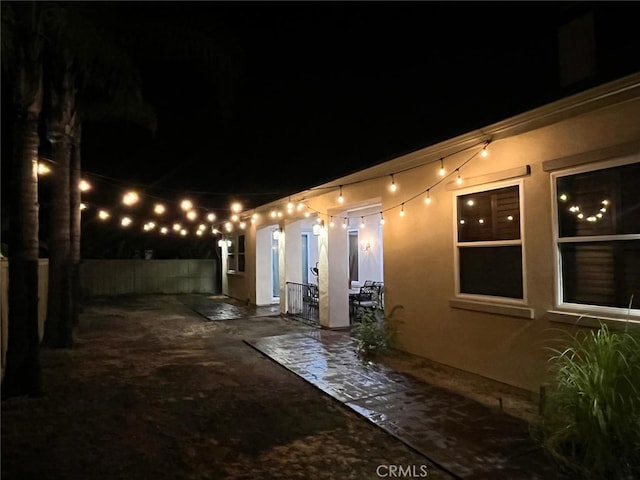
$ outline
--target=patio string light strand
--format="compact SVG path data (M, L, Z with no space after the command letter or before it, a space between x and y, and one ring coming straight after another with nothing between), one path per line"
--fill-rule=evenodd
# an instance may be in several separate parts
M179 190L155 185L126 182L107 176L84 171L81 186L82 193L96 189L95 184L100 183L116 187L125 192L121 197L125 207L131 208L143 203L143 199L151 199L153 204L153 214L148 215L146 221L134 220L134 212L129 210L119 213L121 227L127 228L133 225L139 225L146 232L156 231L163 235L175 232L184 237L190 232L184 225L194 224L198 220L205 218L207 222L202 221L192 228L196 235L202 236L207 229L215 235L232 232L236 228L245 229L247 220L254 222L258 213L240 218L240 210L237 206L226 209L195 206L189 198L205 195L224 195L220 193L191 191L182 191L182 201L170 200L151 193L147 190L161 190L179 192ZM440 158L440 178L423 191L403 199L389 207L373 214L341 217L345 226L351 218L361 217L361 224L366 217L379 215L381 224L385 223L383 214L399 208L401 217L405 214L405 205L425 195L425 204L431 203L431 194L433 189L448 178L456 174L456 181L462 181L460 170L478 155L485 156L491 140L485 140L479 150L447 174L444 168L444 160L474 147L467 147ZM390 190L395 194L399 188L396 182L398 174L424 166L431 162L426 162L389 174L371 177L353 182L339 185L339 203L345 202L343 189L352 185L391 176ZM329 226L334 225L333 218L328 213L315 210L308 206L303 199L298 201L295 209L292 197L287 196L287 215L294 215L304 211L304 217L316 216L330 219ZM120 205L109 208L83 200L80 208L84 211L88 209L95 210L97 220L104 222L119 214L112 213L123 209ZM38 169L39 177L44 176L56 166L54 161L39 156ZM168 208L173 205L176 211L181 212L184 217L174 216L169 220ZM285 215L280 209L273 209L270 216L275 219L281 218ZM219 219L215 212L231 213L228 219ZM311 191L336 187L315 187ZM125 185L132 186L136 188L126 188Z

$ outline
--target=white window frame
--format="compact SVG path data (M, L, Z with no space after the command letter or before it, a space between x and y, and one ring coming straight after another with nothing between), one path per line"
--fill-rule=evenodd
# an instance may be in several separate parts
M527 291L527 279L524 219L524 183L521 179L479 185L457 190L453 193L453 229L455 297L461 299L504 304L521 305L526 305L528 296ZM462 293L460 283L460 265L459 252L461 244L468 246L481 246L489 248L493 246L520 246L521 250L522 282L523 299L516 298L477 294ZM520 233L520 238L516 240L508 240L465 242L458 242L458 197L471 194L491 191L514 186L518 186Z
M588 239L599 241L624 240L640 240L640 234L605 235L589 237L585 236L577 237L560 238L557 209L557 178L636 163L640 162L640 155L634 155L606 161L589 163L570 168L558 170L551 173L551 214L553 230L554 280L554 308L560 312L565 312L575 315L582 315L616 321L629 319L636 321L640 320L640 309L633 309L572 303L564 302L562 294L563 290L562 268L560 252L560 244L584 242ZM634 303L640 299L635 299Z

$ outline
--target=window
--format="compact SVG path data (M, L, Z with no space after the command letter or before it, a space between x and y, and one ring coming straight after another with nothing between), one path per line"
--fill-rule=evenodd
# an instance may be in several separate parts
M557 219L556 237L558 260L559 304L581 306L585 305L618 309L620 313L626 313L632 298L635 294L634 305L638 305L640 281L640 162L623 164L608 163L574 170L555 175L555 199Z
M228 272L245 272L245 235L239 235L229 241L227 248L227 268Z
M522 246L520 222L520 205L519 184L504 187L458 195L456 203L457 219L458 291L461 294L480 295L513 299L524 299Z
M271 263L272 285L272 299L278 299L280 295L279 252L279 240L275 234L275 230L271 236Z
M351 286L351 282L359 280L359 253L358 230L348 230L348 257L349 287Z
M305 232L306 233L302 233L301 239L302 269L302 284L309 284L309 274L310 270L309 261L309 234Z

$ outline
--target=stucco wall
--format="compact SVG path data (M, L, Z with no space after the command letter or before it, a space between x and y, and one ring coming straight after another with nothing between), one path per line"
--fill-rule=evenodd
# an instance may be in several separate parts
M640 156L640 87L631 81L631 86L586 93L528 114L464 135L333 182L335 188L304 195L306 205L328 223L332 217L339 226L322 237L319 250L320 266L327 284L320 283L321 324L330 328L343 326L347 310L345 249L346 241L338 222L350 211L377 203L384 216L383 237L383 263L386 311L401 305L398 347L407 352L534 392L548 379L547 361L550 347L561 347L568 334L580 328L558 320L548 312L555 308L555 268L553 226L554 210L549 162L567 157L586 161L600 161L615 155L617 150ZM525 297L523 301L471 299L456 294L455 197L473 185L488 189L515 182L520 186ZM464 184L456 186L455 175L441 179L438 174L441 157L450 173L458 167ZM487 159L476 155L488 136L491 140ZM394 194L388 189L390 172L399 188ZM342 187L344 204L338 203L338 186ZM428 186L431 204L426 206L424 192ZM366 223L379 221L379 216L366 216ZM252 235L260 225L259 220L248 234ZM282 224L297 220L284 218Z

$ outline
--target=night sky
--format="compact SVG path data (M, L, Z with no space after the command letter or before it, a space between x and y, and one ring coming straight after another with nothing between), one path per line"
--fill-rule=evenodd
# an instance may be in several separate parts
M255 205L286 195L486 125L540 105L551 99L558 82L555 51L556 3L412 2L231 2L119 2L129 14L183 23L194 28L220 29L237 48L240 69L233 91L230 115L221 114L211 80L197 66L140 58L145 80L145 93L158 110L158 129L155 137L130 125L87 124L83 139L83 169L114 177L137 179L142 184L206 193L206 202L227 204L230 195Z
M144 96L158 114L156 134L126 122L83 122L82 163L84 175L98 187L82 197L91 205L109 207L129 185L160 200L175 201L189 195L200 206L227 210L230 200L240 200L248 209L508 118L576 92L639 70L639 56L635 54L636 2L252 2L112 1L119 23L160 25L159 31L174 32L169 26L190 29L218 42L233 60L235 74L227 109L221 108L211 65L192 60L194 48L181 55L163 55L160 41L133 53L143 79ZM595 10L598 62L595 76L577 85L560 84L557 43L558 27L580 11ZM4 101L3 106L3 137L10 131ZM3 138L3 173L9 153ZM41 207L46 210L46 187L44 178Z

